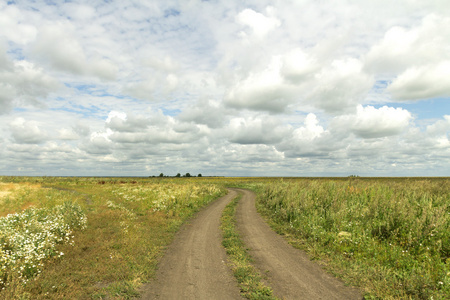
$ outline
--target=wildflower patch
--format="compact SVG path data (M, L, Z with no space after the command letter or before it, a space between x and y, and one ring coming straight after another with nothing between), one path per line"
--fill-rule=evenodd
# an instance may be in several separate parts
M44 260L50 257L57 256L63 256L64 253L56 251L56 245L66 243L73 243L73 229L85 229L87 222L86 217L78 204L67 202L52 208L29 208L20 213L10 214L4 217L0 218L0 290L5 289L8 285L8 281L12 278L18 278L22 283L26 283L32 278L40 274L44 264Z

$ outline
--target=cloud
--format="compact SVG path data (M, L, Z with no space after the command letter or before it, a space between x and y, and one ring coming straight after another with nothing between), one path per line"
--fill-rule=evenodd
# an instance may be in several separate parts
M152 49L155 53L149 54L151 53L146 52L146 57L142 59L144 66L151 68L158 71L163 71L167 73L170 73L176 71L180 68L180 64L174 60L171 56L157 51L156 49Z
M428 145L427 149L435 149L441 151L441 155L450 157L450 134L449 136L450 130L450 115L444 115L442 120L438 120L433 124L426 127L426 134L425 139L429 140L430 145Z
M240 108L245 108L260 111L268 111L278 113L283 112L292 101L289 91L289 87L284 81L280 73L281 62L279 57L274 57L270 65L265 70L256 73L252 73L245 79L237 82L235 86L229 90L225 96L224 101L229 107Z
M73 127L73 131L78 135L82 137L85 137L89 135L90 134L90 130L89 126L79 121L78 121L76 125L74 126Z
M109 59L103 58L98 54L87 57L86 52L76 36L76 32L74 26L70 23L61 21L42 26L39 30L36 40L33 46L33 52L37 57L49 62L51 66L59 70L77 75L86 75L95 76L107 80L111 80L116 78L118 69Z
M391 93L394 98L400 100L417 100L438 97L450 97L450 60L446 61L443 61L437 64L410 68L397 77L387 89L387 91Z
M108 116L106 123L107 128L109 128L114 131L123 132L133 132L145 130L150 124L150 121L143 116L130 115L130 116L123 112L111 111Z
M206 125L211 128L220 128L225 122L227 112L220 102L212 100L198 100L196 104L186 107L177 117L182 121L187 122L193 122L197 124L202 124Z
M114 133L109 128L105 131L100 131L91 133L89 138L87 141L83 141L80 145L80 149L87 152L88 154L99 155L107 155L112 154L114 148L114 144L109 137Z
M356 135L363 138L377 138L395 135L400 133L407 128L412 117L410 113L406 110L401 108L395 108L384 106L378 109L372 106L363 107L362 105L358 105L356 114L352 115L344 115L335 118L333 126L351 130Z
M46 132L40 129L38 122L34 121L27 121L23 118L15 118L10 124L10 129L14 142L21 144L38 144L46 141L48 136Z
M252 33L258 38L263 38L271 31L277 27L281 24L279 20L274 17L268 17L251 9L247 8L240 12L236 17L236 21L241 24L247 26L252 29ZM273 7L267 7L266 12L270 14L274 11ZM248 35L243 32L241 32L243 36Z
M262 71L250 73L248 77L237 82L225 95L224 102L227 106L235 108L244 108L257 111L267 111L273 113L282 113L295 104L315 107L331 114L338 114L354 110L357 104L362 102L365 97L375 83L374 77L364 72L362 62L355 58L335 59L329 64L319 64L316 58L312 55L307 54L298 47L283 55L273 56L269 65Z
M9 112L13 106L21 106L29 104L34 105L41 106L43 105L42 100L49 96L51 92L55 92L61 88L60 83L54 78L44 73L42 69L36 67L33 63L24 60L18 61L11 61L0 48L0 114Z
M315 76L311 91L307 95L308 102L312 105L325 111L332 114L338 114L354 109L357 104L362 102L364 98L374 83L374 78L362 71L362 63L358 60L351 57L346 59L339 59L335 60L328 66L323 67Z
M32 24L27 24L28 22L26 14L23 14L18 8L14 6L9 5L4 7L0 7L0 36L6 37L6 39L15 43L24 45L35 39L37 33L37 29Z
M191 143L200 139L210 132L205 126L181 122L169 116L165 116L160 112L153 112L146 116L130 114L116 111L111 111L105 123L106 128L106 132L92 133L91 138L101 137L106 141L114 143L119 148L127 144L141 144L150 147L159 147L163 144L171 144L178 145Z
M6 45L0 39L0 70L3 71L8 70L6 69L11 69L11 63L8 58L6 52Z
M286 156L291 158L308 157L326 157L341 147L338 136L333 137L333 136L329 131L319 124L319 120L315 114L309 113L305 118L303 122L303 126L294 129L289 135L285 135L280 143L276 145L277 150L283 152Z
M282 61L281 73L284 78L288 81L294 83L300 83L311 78L319 69L320 65L316 57L304 51L300 48L295 48L290 51L285 55L283 56Z
M381 42L373 46L368 53L366 57L365 67L374 72L395 74L400 73L414 66L420 66L438 63L442 60L446 60L450 59L450 54L448 50L450 41L444 37L450 35L450 18L434 14L430 14L423 18L420 26L409 28L395 26L388 30Z
M82 21L86 21L95 17L96 15L96 11L94 7L83 4L73 3L64 3L62 9L69 18Z
M155 101L162 97L165 98L170 98L172 94L176 92L176 90L185 88L189 89L189 85L185 84L186 78L178 78L182 68L181 63L177 61L170 55L160 50L153 47L146 47L143 57L139 58L139 64L143 64L136 70L136 80L125 85L124 92L134 97L145 100Z
M304 123L305 126L298 128L294 130L293 135L296 138L300 140L308 140L310 141L315 139L319 137L325 132L323 127L319 125L318 126L319 122L316 115L312 113L309 113L306 117Z
M86 64L86 57L81 45L73 35L72 33L74 29L69 23L60 22L55 24L43 26L40 30L34 48L34 52L38 55L48 60L52 65L58 69L70 72L76 74L81 74L85 72Z
M290 129L282 124L274 118L262 117L256 118L232 118L226 131L229 133L229 141L233 143L244 144L273 144L279 142L285 135L289 133Z
M387 90L395 100L419 100L436 97L448 97L450 94L448 76L449 78L450 54L449 50L450 42L446 37L450 35L450 17L432 13L425 16L420 25L410 28L395 26L388 30L382 40L371 48L365 58L365 69L370 72L378 73L382 76L393 77L391 85L388 86Z
M61 140L77 140L81 137L73 130L67 129L66 128L62 128L58 130L58 136L57 138Z
M450 115L443 115L443 120L439 120L435 123L427 126L426 130L428 134L433 135L440 135L444 136L449 134L450 132Z
M350 174L373 175L445 175L450 168L449 119L445 102L449 96L450 32L449 6L442 1L391 1L338 3L318 1L164 1L138 2L129 1L50 4L38 1L0 3L0 160L5 174L62 175L117 175L144 176L161 173L174 175L179 172L226 175L286 175L344 176Z

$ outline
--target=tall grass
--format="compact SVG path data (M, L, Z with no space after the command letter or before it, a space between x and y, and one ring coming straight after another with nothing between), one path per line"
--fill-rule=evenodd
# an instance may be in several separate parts
M278 224L278 229L285 234L293 235L301 246L310 252L312 256L328 260L331 268L352 283L364 287L367 293L367 298L446 299L450 296L450 181L446 179L352 179L346 180L304 179L294 181L284 180L267 183L259 191L258 202L262 211Z

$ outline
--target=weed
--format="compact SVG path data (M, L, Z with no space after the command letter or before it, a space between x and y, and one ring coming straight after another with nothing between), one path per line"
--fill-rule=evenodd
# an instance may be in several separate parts
M314 257L326 260L332 271L348 280L351 284L365 287L368 297L387 298L443 299L450 295L450 187L448 179L398 179L394 180L366 179L333 180L329 179L302 179L277 181L266 183L258 193L258 209L275 224L278 232L290 235L300 247L306 250Z
M245 247L236 228L235 214L237 204L241 196L234 199L231 203L227 205L223 212L221 220L221 226L223 237L223 241L222 243L226 250L233 273L240 285L242 295L248 299L278 299L273 296L273 292L269 287L265 286L261 279L261 275L251 263L251 257L247 252Z
M21 213L24 207L32 205L44 217L49 218L51 210L64 222L73 226L77 218L88 221L84 230L77 230L70 234L70 243L56 245L51 256L39 265L40 275L24 283L16 276L9 279L10 285L0 292L0 298L15 299L25 298L34 299L65 299L106 298L125 299L137 296L140 285L151 280L164 249L170 242L181 224L208 203L224 194L226 190L207 180L200 181L145 179L137 180L119 179L36 177L2 177L3 182L0 186L5 193L0 194L1 198L0 214L14 212ZM66 201L73 203L74 207L67 207ZM38 232L39 228L35 226L33 230ZM66 226L61 232L67 233ZM82 211L86 217L80 217Z

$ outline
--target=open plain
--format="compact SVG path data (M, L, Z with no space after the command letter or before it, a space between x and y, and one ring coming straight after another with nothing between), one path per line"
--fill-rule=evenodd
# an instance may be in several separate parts
M0 299L128 299L132 298L153 299L304 299L445 299L449 294L450 186L448 178L83 178L33 177L1 177L0 192L1 286ZM240 270L254 268L260 275L261 284L268 287L261 292L246 290L245 281L250 279L232 268L230 250L224 245L223 216L226 207L236 202L236 210L230 215L237 229L230 233L239 240L251 266L242 266Z

